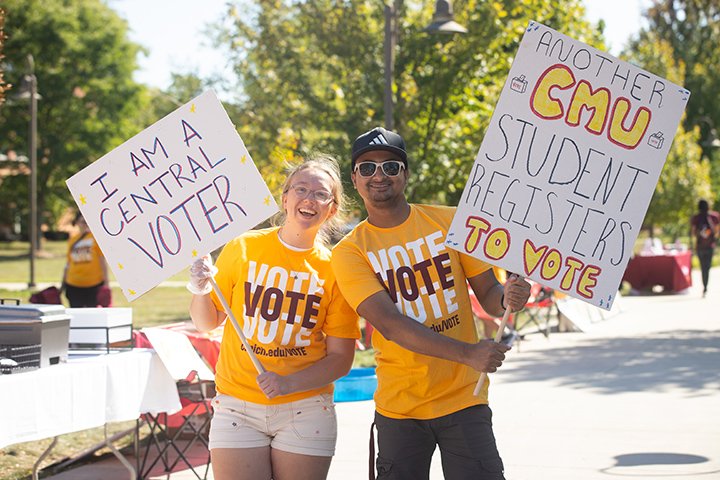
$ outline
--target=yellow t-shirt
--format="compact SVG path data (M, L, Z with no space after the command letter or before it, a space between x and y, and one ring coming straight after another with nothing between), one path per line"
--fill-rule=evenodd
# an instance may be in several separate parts
M360 334L357 315L341 295L331 268L329 249L319 245L310 250L302 251L291 250L280 242L277 227L247 232L226 245L217 260L218 272L215 277L218 286L228 302L251 347L265 369L285 376L304 369L326 356L325 337L359 338ZM259 404L278 404L298 400L322 393L333 393L333 384L316 389L268 399L257 385L256 378L258 374L243 346L231 322L227 320L224 329L219 359L216 368L216 387L219 392ZM213 291L212 298L217 308L222 311L222 305Z
M102 265L104 258L101 250L91 233L74 235L69 241L67 255L68 266L65 280L67 284L76 287L91 287L101 284L104 280Z
M456 208L451 207L420 205L411 205L410 217L398 227L380 228L363 221L333 248L332 264L341 290L352 307L356 308L368 297L383 290L387 291L399 311L443 335L467 342L478 342L465 279L480 274L490 268L488 264L446 247L444 242ZM446 415L474 405L487 403L487 381L480 396L472 396L480 373L462 364L412 352L384 338L376 329L371 340L376 353L378 385L375 395L376 408L380 414L393 418L431 419Z

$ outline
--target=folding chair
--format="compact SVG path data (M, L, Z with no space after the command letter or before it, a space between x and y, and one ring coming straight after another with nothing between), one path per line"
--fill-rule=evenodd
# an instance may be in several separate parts
M553 290L540 284L535 282L531 282L531 290L529 299L524 310L518 312L515 324L516 330L521 330L532 323L543 333L546 338L549 338L550 330L550 323L555 305ZM543 321L544 316L544 326L542 325Z
M191 470L198 480L206 480L209 471L210 461L207 434L212 416L211 401L215 394L214 375L197 352L184 334L161 328L147 328L142 331L176 382L182 408L179 413L169 416L164 413L156 415L145 414L144 419L150 429L143 457L137 455L138 463L137 468L139 480L147 477L158 462L162 462L165 472L170 474L181 461ZM198 442L204 446L207 456L204 460L204 472L198 472L188 455L192 447ZM152 449L157 454L151 462Z

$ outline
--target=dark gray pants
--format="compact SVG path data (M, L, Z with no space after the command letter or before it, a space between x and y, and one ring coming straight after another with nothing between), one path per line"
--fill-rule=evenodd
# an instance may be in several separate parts
M440 448L443 472L445 480L504 480L503 471L503 464L498 452L492 428L492 413L488 405L477 405L439 418L428 420L402 419L392 419L375 413L375 423L378 433L378 457L376 463L378 480L428 480L432 456L436 446Z
M698 249L696 253L700 263L701 273L704 290L706 293L709 280L709 273L711 268L714 251L714 248L701 248L703 249Z

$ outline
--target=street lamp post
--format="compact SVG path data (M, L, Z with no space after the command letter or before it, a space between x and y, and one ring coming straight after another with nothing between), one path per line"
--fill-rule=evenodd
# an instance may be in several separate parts
M399 0L388 0L392 3L386 3L384 7L385 25L384 34L384 109L385 127L389 130L394 130L394 103L392 90L394 74L394 53L397 42L397 16L396 16ZM458 33L468 33L466 28L454 21L454 15L451 0L436 0L435 10L431 24L424 29L427 33L448 35Z
M35 259L38 246L37 244L38 240L37 229L38 225L37 204L37 101L38 97L37 92L37 81L34 71L34 59L32 55L27 55L28 73L25 77L25 81L29 89L30 101L29 153L30 161L30 226L29 230L30 238L30 274L29 287L35 287Z
M394 105L392 87L394 72L394 52L397 40L395 34L396 30L395 25L396 20L395 13L395 6L392 4L385 4L384 11L385 18L384 41L384 104L385 126L388 130L394 130L394 122L393 113Z

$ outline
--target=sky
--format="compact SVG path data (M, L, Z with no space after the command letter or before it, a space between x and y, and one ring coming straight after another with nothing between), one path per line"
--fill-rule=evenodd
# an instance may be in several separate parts
M131 39L148 49L149 56L141 55L139 59L140 69L134 78L139 82L164 89L170 85L170 72L183 73L195 72L201 77L228 74L232 71L222 53L212 47L205 31L209 23L219 20L224 12L225 0L106 0L107 4L129 22ZM642 25L641 10L649 5L650 0L585 0L589 20L594 23L603 18L606 24L605 34L611 54L617 55L625 44L629 36L637 32Z

